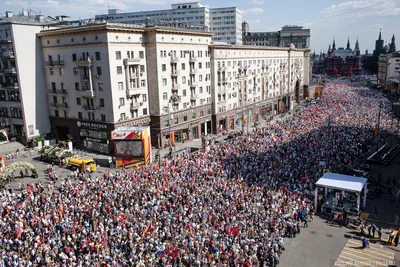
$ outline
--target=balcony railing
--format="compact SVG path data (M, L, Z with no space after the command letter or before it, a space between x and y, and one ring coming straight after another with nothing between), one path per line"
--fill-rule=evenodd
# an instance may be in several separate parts
M9 82L7 83L0 83L0 87L5 87L9 89L19 89L19 85L18 82L14 82L14 83Z
M81 79L84 81L90 80L89 79L89 75L81 75Z
M97 108L93 105L82 105L82 108L85 110L92 111L96 109Z
M189 60L189 62L193 63L198 61L197 57L190 57Z
M14 73L16 73L17 72L16 67L9 67L11 68L6 68L5 67L4 72L9 74Z
M92 57L85 58L79 57L78 57L76 62L78 62L76 63L80 66L84 66L83 67L85 66L88 67L92 65L92 61L93 61Z
M194 88L198 86L198 83L194 81L189 81L189 86L192 88Z
M95 97L95 91L87 89L85 90L86 89L82 90L79 91L82 97L87 97L91 98Z
M50 94L68 94L67 90L65 89L49 89L48 92Z
M180 88L180 84L174 83L176 84L172 84L172 90L179 90Z
M172 70L171 75L172 76L178 76L179 75L179 71L177 70Z
M64 66L64 61L62 60L58 60L54 61L45 61L45 66Z
M142 59L138 57L134 58L124 58L123 63L124 61L124 65L139 65Z
M179 62L179 58L175 56L171 56L171 63L178 63Z
M193 68L191 69L190 69L189 73L192 75L197 74L198 70Z
M131 110L135 110L141 107L143 104L142 102L135 102L130 104L130 108Z
M2 52L0 55L1 58L11 58L15 57L14 52L6 51L8 52Z
M190 98L192 101L198 99L198 95L196 94L190 96L192 97Z
M68 108L68 104L66 103L50 103L50 107L55 108Z
M0 43L5 43L12 42L12 38L10 37L0 37Z

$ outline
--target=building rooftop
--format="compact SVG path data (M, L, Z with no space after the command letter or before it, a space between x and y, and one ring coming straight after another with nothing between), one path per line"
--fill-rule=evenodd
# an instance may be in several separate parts
M26 11L25 10L18 14L14 14L13 12L7 11L6 10L5 15L0 15L0 24L5 24L10 23L14 24L33 25L47 25L59 23L69 17L65 16L58 16L55 18L49 16L39 15L34 15L30 13L32 12Z

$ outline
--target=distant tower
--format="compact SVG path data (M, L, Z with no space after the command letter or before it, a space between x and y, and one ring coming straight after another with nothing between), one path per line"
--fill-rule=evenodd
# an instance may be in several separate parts
M335 51L336 50L335 39L334 37L332 47L332 51Z
M389 53L396 53L395 37L393 34L389 49Z
M373 52L374 57L378 57L380 54L385 53L384 48L384 40L382 40L381 29L379 35L378 40L376 40L374 54Z
M346 46L347 51L348 50L351 50L350 45L350 40L348 36L347 48Z
M329 44L328 53L328 57L330 57L332 55L331 44Z
M356 56L360 56L360 51L358 37L357 39L355 45ZM367 54L367 51L366 52Z

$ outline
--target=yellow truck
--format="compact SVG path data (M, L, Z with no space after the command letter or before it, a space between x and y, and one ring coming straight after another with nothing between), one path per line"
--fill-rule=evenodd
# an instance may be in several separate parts
M68 166L75 168L80 168L78 169L82 172L95 172L97 168L97 166L95 162L92 158L88 158L84 159L80 158L70 158L69 163L68 161Z

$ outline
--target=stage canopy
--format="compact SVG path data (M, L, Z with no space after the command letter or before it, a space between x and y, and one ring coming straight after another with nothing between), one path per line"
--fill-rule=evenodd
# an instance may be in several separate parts
M318 191L318 187L325 187L325 199L327 196L327 190L328 188L345 191L357 193L357 207L359 210L360 204L360 193L364 188L363 206L365 209L366 205L367 183L367 179L362 177L358 177L340 174L335 173L327 172L317 181L315 190L315 194L314 205L316 211L317 209Z
M367 181L367 179L362 177L358 177L340 174L335 173L327 172L317 181L316 185L322 187L326 187L339 190L347 191L356 192L360 193L364 187Z

